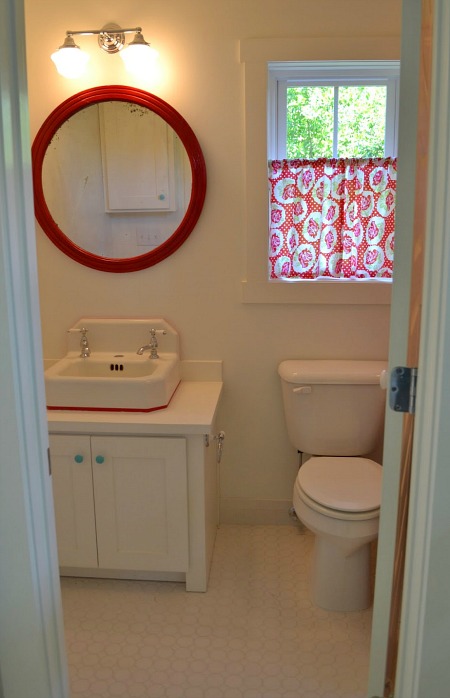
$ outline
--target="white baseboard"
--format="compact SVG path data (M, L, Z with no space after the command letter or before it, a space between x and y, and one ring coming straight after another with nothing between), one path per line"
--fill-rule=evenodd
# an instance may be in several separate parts
M227 524L268 525L283 525L292 524L293 520L289 515L289 511L292 506L292 500L254 500L243 498L223 498L220 502L220 524Z

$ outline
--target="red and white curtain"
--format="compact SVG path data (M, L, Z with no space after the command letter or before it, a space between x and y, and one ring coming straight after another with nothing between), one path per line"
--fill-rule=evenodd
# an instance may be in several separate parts
M364 278L391 279L393 270L397 158L367 159L324 159L314 160L274 160L269 162L270 208L269 263L269 278L273 280L286 280L328 278L359 279Z

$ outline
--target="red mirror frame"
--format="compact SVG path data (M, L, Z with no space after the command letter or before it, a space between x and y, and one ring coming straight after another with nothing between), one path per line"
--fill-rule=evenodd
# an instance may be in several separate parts
M137 271L155 265L173 254L185 241L192 231L197 222L202 210L206 193L206 168L204 158L198 141L190 126L176 110L157 96L136 88L124 86L101 86L85 90L74 95L63 102L48 116L35 137L32 148L32 165L35 211L35 216L45 233L56 246L69 257L86 266L103 271L119 273ZM192 187L190 200L184 217L176 230L166 241L153 250L142 255L122 259L106 258L89 252L81 248L65 235L54 220L46 203L43 190L42 173L43 162L47 148L56 132L70 116L90 105L111 100L130 102L146 107L164 119L174 130L182 141L189 158L192 174Z

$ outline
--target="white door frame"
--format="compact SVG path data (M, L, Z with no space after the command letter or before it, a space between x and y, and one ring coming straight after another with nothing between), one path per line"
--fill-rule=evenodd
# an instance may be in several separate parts
M46 459L47 444L35 252L26 100L23 5L19 0L6 0L0 4L0 183L0 335L2 362L0 368L0 434L2 446L0 473L0 525L2 533L0 555L0 693L3 698L65 698L68 694L50 483ZM447 495L450 491L450 431L447 416L450 412L450 379L446 370L450 363L450 282L448 263L450 258L449 189L450 136L449 71L450 21L448 0L436 0L435 14L436 22L433 130L430 152L430 212L424 296L423 328L413 468L410 533L408 543L403 615L396 698L441 698L442 686L450 685L450 667L442 655L448 646L446 632L449 623L448 590L450 557L449 510ZM406 0L403 14L417 12L419 0Z
M0 4L0 365L0 694L3 698L67 698L69 694L64 645L51 486L47 453L48 442L43 379L31 169L24 38L25 34L22 0L3 0Z

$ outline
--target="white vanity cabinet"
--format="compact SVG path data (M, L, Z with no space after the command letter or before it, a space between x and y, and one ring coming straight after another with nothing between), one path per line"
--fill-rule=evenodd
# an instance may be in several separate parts
M218 518L216 412L222 389L221 381L182 381L168 407L148 414L54 411L48 413L54 504L60 575L130 579L149 579L185 582L187 591L206 591L218 522Z
M182 438L168 438L112 436L51 435L50 446L59 562L61 567L91 567L109 570L164 571L188 571L187 484L186 441Z

